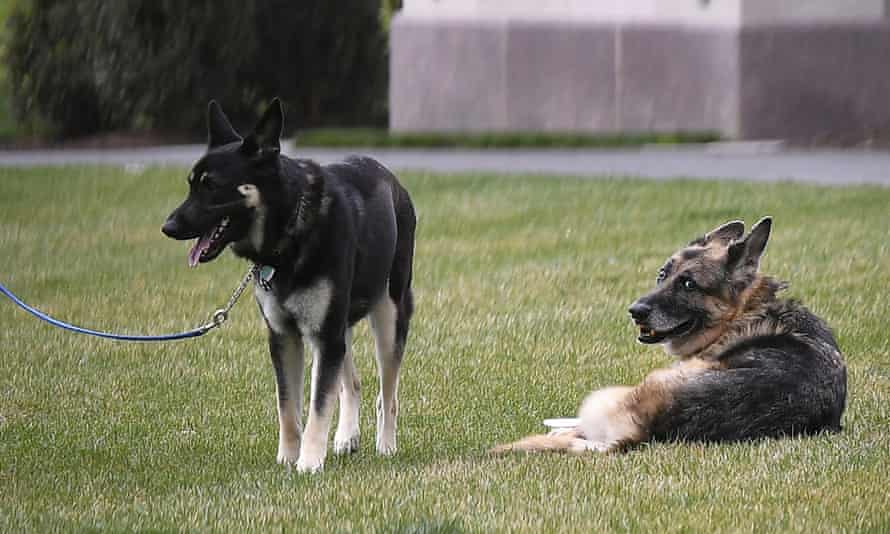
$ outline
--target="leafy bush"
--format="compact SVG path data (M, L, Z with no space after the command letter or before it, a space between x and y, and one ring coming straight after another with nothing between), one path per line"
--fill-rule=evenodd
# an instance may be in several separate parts
M258 106L278 95L289 105L290 126L378 124L385 118L386 66L386 38L380 22L380 2L365 0L193 0L189 2L174 0L32 0L18 3L7 23L10 34L6 58L13 90L13 104L19 117L46 120L64 137L121 129L155 129L165 131L201 132L207 100L218 99L236 124L252 124Z
M250 78L261 81L260 92L265 99L279 94L290 104L288 116L291 127L310 127L328 124L345 125L380 123L386 119L387 62L387 39L381 28L379 1L361 0L317 0L296 2L292 0L266 0L256 14L256 22L259 54L253 62Z
M32 4L20 3L8 19L9 40L7 46L7 57L14 107L21 118L38 115L50 118L59 125L63 134L92 133L100 129L103 124L114 124L114 119L101 117L98 93L93 78L87 69L90 43L80 37L81 29L68 21L78 19L79 4L34 0Z

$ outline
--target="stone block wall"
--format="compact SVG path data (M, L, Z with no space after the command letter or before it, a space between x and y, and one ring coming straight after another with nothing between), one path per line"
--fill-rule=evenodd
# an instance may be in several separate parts
M483 11L441 17L412 15L409 7L394 19L391 31L390 127L396 131L562 131L621 132L716 131L729 138L782 138L799 140L864 139L890 136L890 68L886 67L890 46L890 26L883 17L883 0L866 0L843 22L830 22L827 0L813 0L805 20L767 22L718 24L677 22L637 16L606 21L592 16L502 16ZM738 17L761 17L772 7L749 0L737 5ZM463 0L468 10L474 0Z

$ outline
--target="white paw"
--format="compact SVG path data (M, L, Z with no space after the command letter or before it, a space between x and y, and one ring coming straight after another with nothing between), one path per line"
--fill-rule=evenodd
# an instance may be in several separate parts
M323 457L307 458L304 456L300 456L295 465L297 472L302 473L317 473L322 471L324 461Z
M347 435L341 436L339 432L335 435L333 449L334 453L339 455L352 453L358 451L360 443L360 436L357 432L351 435Z
M395 401L388 415L383 408L382 401L382 397L378 395L376 404L377 412L377 425L376 448L378 454L385 456L390 456L396 453L396 418L398 410L398 406Z
M577 453L588 452L586 451L604 453L609 451L610 447L607 443L591 441L580 438L577 438L572 440L570 447L570 451Z
M290 447L280 445L278 450L277 459L277 464L288 465L293 464L297 461L299 453L299 445L290 446Z
M378 436L376 444L376 449L378 454L384 456L390 456L394 455L397 451L395 436L393 432L393 435L388 437Z

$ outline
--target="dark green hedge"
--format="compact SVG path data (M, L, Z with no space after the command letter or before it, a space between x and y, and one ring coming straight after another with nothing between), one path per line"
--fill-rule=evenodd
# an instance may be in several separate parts
M13 105L19 117L51 124L56 132L67 137L121 129L148 129L196 133L202 131L207 100L218 99L237 126L251 125L258 109L274 96L280 96L288 108L289 128L331 125L380 125L386 121L387 44L378 0L78 0L20 0L8 21L7 63L13 95Z
M574 132L517 132L393 132L383 129L361 128L322 128L298 131L293 142L299 147L318 147L459 148L484 149L491 148L599 148L638 147L646 145L667 145L714 142L720 140L718 132L698 131L663 133L632 132L609 134Z

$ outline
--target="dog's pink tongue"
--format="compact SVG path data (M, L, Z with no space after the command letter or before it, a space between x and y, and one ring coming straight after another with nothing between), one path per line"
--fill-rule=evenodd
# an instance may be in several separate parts
M188 255L188 263L190 267L195 267L198 265L201 254L209 247L211 240L209 236L203 236L196 240Z

